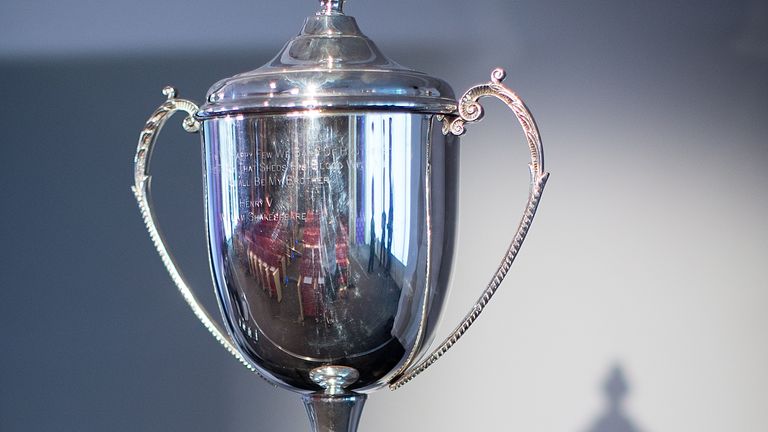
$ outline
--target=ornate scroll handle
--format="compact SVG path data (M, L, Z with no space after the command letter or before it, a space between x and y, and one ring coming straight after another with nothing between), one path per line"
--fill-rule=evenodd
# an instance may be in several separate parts
M528 201L514 237L493 277L480 297L462 321L444 341L431 353L408 371L390 381L390 389L395 390L407 383L434 363L441 357L460 339L479 316L498 288L501 282L508 272L518 253L527 234L537 209L544 187L549 176L544 170L543 149L538 129L532 115L517 94L501 83L506 75L504 69L497 68L491 73L491 82L472 87L461 98L458 109L458 116L442 117L444 134L462 135L465 131L465 124L479 121L483 116L483 109L478 100L483 97L492 96L501 100L512 110L523 129L529 147L531 158L530 168L531 180Z
M164 87L163 92L167 99L150 117L140 135L134 161L134 177L135 183L132 189L139 206L143 220L156 249L165 267L184 299L204 326L223 347L251 371L256 372L255 367L237 351L233 343L222 329L214 321L195 296L182 276L174 259L170 253L164 238L158 227L151 202L149 166L152 150L155 144L158 134L168 119L177 111L183 111L188 114L183 121L183 127L187 132L194 133L199 130L200 124L194 117L199 108L196 104L188 100L176 98L176 91L171 87Z

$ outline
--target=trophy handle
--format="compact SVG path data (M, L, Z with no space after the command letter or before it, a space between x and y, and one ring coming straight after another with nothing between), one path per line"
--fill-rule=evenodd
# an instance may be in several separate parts
M434 363L441 357L460 339L479 316L496 291L515 259L532 223L545 185L549 175L544 169L543 149L538 128L529 110L515 92L501 83L507 75L503 69L499 68L492 71L490 82L472 87L460 99L458 107L458 115L443 116L437 118L443 121L443 134L451 133L458 136L464 134L466 124L478 121L483 117L483 109L478 100L484 97L491 96L498 98L510 108L522 127L530 150L531 162L529 166L531 177L529 196L522 218L519 223L513 239L493 277L482 294L461 322L443 342L423 360L391 381L389 386L391 390L395 390L407 383Z
M210 316L188 286L168 248L164 238L156 223L156 219L151 202L149 166L152 150L155 144L158 134L168 119L179 110L187 113L187 117L183 121L183 126L186 131L192 133L198 132L200 124L194 117L199 108L196 104L188 100L176 98L176 90L171 87L165 87L162 92L168 98L148 119L140 135L134 161L134 183L132 190L138 203L142 217L151 239L166 269L186 302L203 325L224 348L250 370L257 373L256 369L246 358L241 355L230 338Z

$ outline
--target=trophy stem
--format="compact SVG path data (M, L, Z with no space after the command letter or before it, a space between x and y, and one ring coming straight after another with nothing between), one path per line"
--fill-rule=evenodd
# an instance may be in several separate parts
M302 396L309 418L312 432L356 432L357 428L367 395L353 392L346 392L342 394L331 394L320 392L308 394Z

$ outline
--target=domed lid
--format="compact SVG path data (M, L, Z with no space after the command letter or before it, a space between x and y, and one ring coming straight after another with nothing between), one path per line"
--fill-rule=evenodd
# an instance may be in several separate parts
M260 68L219 81L209 89L206 102L196 116L201 119L238 113L266 113L316 109L351 111L389 110L443 114L454 112L456 107L453 91L446 82L400 65L384 56L372 41L362 34L354 18L343 14L343 0L321 0L321 10L315 15L307 18L300 33L286 44L274 59Z

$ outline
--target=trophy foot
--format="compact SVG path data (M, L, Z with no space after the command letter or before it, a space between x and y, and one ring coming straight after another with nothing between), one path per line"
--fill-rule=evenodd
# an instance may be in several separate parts
M360 417L367 395L348 391L344 389L358 380L360 374L356 369L345 366L330 365L316 368L310 371L310 379L323 388L325 391L304 395L302 398L309 416L312 432L356 432Z

